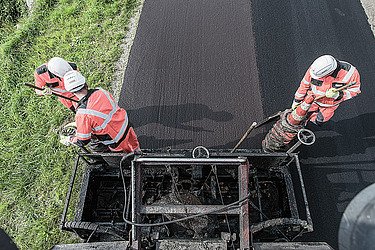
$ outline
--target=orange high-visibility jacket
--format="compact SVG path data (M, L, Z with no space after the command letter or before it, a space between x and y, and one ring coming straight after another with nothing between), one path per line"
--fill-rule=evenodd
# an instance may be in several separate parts
M80 146L88 144L93 134L94 136L104 144L108 146L113 151L121 151L129 153L132 152L140 146L136 135L133 129L129 124L127 113L125 109L119 107L113 97L110 93L100 88L97 89L89 90L88 94L79 102L76 112L75 119L77 126L76 136L71 140Z
M36 87L44 88L45 86L50 87L53 92L73 99L78 100L78 98L72 93L65 90L63 79L56 77L49 72L47 67L47 63L45 63L37 68L34 73L35 83ZM74 112L76 107L76 103L69 100L65 99L59 97L58 100L66 107ZM69 63L74 70L77 70L77 66L73 63Z
M342 61L338 61L338 66L336 70L329 76L324 78L318 79L313 79L310 74L310 69L308 69L297 90L295 94L295 101L302 101L306 95L309 90L313 92L316 97L325 95L326 91L331 88L339 88L343 86L349 84L353 85L339 92L339 97L335 99L326 97L322 98L314 102L318 105L322 107L329 107L336 106L340 103L344 101L352 98L361 93L360 88L360 76L358 70L352 65L346 62Z

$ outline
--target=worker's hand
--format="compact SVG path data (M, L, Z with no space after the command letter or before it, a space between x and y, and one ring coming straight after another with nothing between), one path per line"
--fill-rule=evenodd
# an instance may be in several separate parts
M75 122L72 122L67 124L62 128L61 133L62 135L69 136L74 136L76 133L77 127Z
M339 91L336 90L338 89L332 88L331 88L327 90L325 94L326 97L328 98L332 98L337 99L339 96Z
M70 146L72 144L71 140L71 136L68 136L60 135L60 143L61 143L66 146Z
M295 110L297 107L301 102L302 101L294 100L292 104L292 110Z
M46 86L45 86L43 90L42 89L40 93L43 95L52 95L52 89Z

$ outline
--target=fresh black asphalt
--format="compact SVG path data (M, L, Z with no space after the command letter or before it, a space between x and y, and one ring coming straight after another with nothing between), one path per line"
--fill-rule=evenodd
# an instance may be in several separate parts
M284 0L276 1L254 0L145 0L138 28L125 74L120 103L126 109L139 137L142 148L191 148L201 145L211 148L232 148L253 121L258 121L291 105L294 93L311 62L321 54L331 54L356 66L361 74L362 94L358 97L342 104L331 121L321 127L309 126L316 134L317 140L313 146L302 148L300 154L306 188L314 224L315 231L302 237L304 241L326 241L337 250L337 233L341 216L350 200L361 190L375 181L375 47L375 39L367 22L367 18L359 0ZM260 148L260 143L267 128L256 130L241 147Z

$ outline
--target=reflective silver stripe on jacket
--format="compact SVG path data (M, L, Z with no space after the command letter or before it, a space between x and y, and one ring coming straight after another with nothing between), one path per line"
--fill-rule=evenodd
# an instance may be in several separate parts
M347 83L350 79L354 73L355 69L355 67L351 65L351 67L347 74L345 76L342 80L342 82Z
M312 104L308 104L304 102L302 102L301 105L302 110L306 111L309 110L309 109L311 105Z
M305 117L306 116L299 116L296 112L292 112L291 114L294 120L298 121L302 121Z
M91 115L102 118L102 119L106 119L108 116L108 115L98 111L89 109L78 109L76 113L79 114L84 114Z
M113 140L102 141L103 144L108 145L115 143L117 143L121 138L125 132L128 125L128 117L126 114L125 121L122 126L120 130L116 136Z
M87 139L91 137L91 133L88 134L76 133L76 136L82 138Z
M311 88L314 94L321 95L325 95L325 92L323 92L319 90L318 91L315 85L311 85Z
M112 118L114 113L117 111L118 107L115 102L111 99L109 93L106 91L102 89L99 90L102 90L105 95L110 102L111 106L112 106L112 110L110 112L107 116L102 124L103 125L98 126L92 129L95 131L97 131L105 128Z
M301 94L297 92L295 94L296 97L301 98L305 96L305 94Z
M343 91L346 97L346 99L351 99L352 97L349 91L347 90L345 90Z
M309 85L311 83L306 80L304 79L303 78L302 83L303 83L307 85Z
M356 93L360 91L360 87L359 86L354 88L349 88L347 89L348 91Z

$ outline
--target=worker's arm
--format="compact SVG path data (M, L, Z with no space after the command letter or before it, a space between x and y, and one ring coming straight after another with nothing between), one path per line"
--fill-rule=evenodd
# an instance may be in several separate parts
M348 84L354 84L341 92L343 92L341 100L344 101L352 98L356 96L361 93L360 86L360 77L359 73L356 69L349 81Z
M311 86L311 77L308 69L307 71L305 74L305 75L301 81L299 86L296 92L295 93L294 99L292 105L292 109L295 109L304 99Z
M305 97L307 95L307 91L310 89L311 83L311 77L308 69L305 75L301 81L299 87L296 92L295 95L295 100L298 101L302 101Z
M77 115L75 121L77 125L76 135L71 139L72 143L77 145L81 147L87 145L91 140L91 131L92 133L91 121L87 116L83 115Z
M37 72L36 70L34 73L35 85L40 88L44 88L43 89L46 87L46 83L40 76ZM36 94L40 95L41 96L46 94L42 91L37 89L35 89Z

